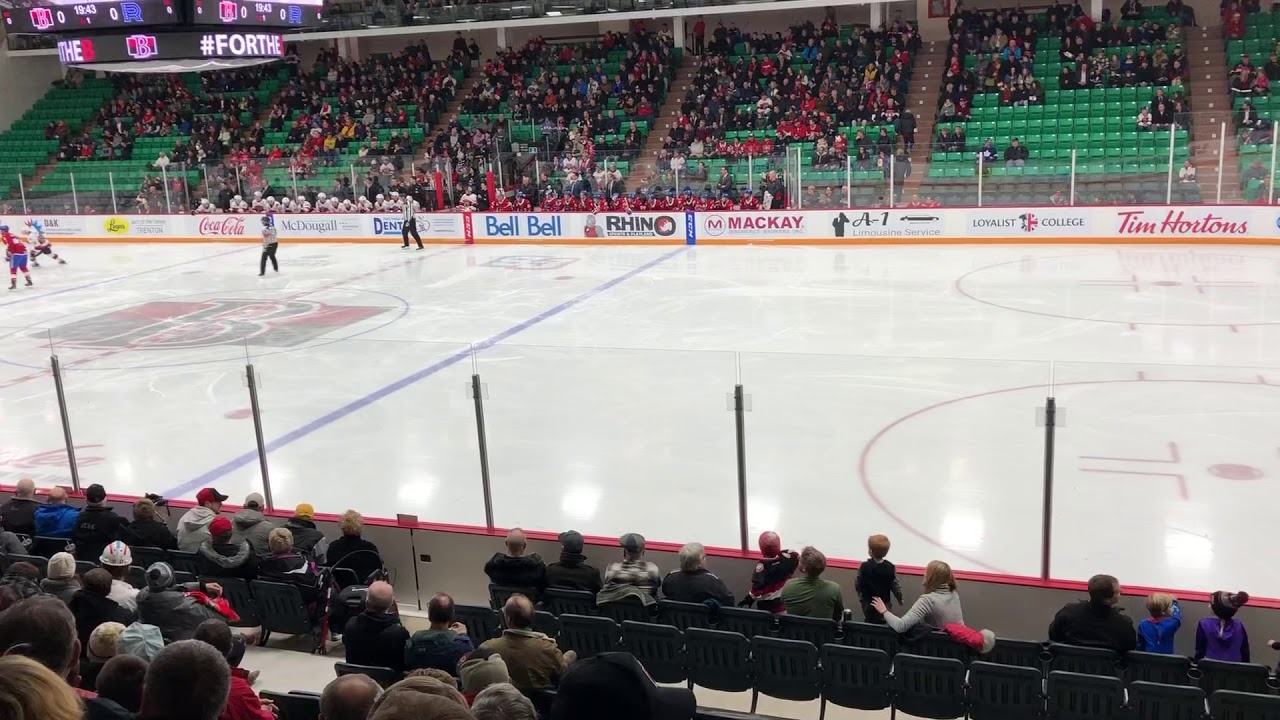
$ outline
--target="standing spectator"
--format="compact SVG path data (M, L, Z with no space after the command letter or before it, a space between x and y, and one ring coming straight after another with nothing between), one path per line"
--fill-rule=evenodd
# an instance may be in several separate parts
M699 57L705 53L705 21L700 15L693 26L693 54Z
M376 545L362 538L363 522L362 516L354 510L348 510L342 516L340 522L341 537L331 542L325 554L330 567L350 569L354 573L357 584L369 584L371 576L383 569L383 562Z
M139 591L126 581L126 576L132 564L132 556L130 548L124 542L116 541L106 547L98 560L101 565L112 578L111 587L108 597L126 610L137 611L137 603L136 599Z
M530 599L518 594L509 598L503 608L504 629L501 636L487 641L481 645L481 649L493 651L501 655L510 675L512 684L522 690L528 690L552 687L554 678L565 671L577 656L574 652L562 653L553 639L533 630L534 607Z
M154 547L166 550L178 550L178 542L173 532L166 523L159 519L155 503L151 499L143 498L136 500L133 507L133 520L120 530L120 540L133 547Z
M78 638L82 646L88 648L90 637L94 630L105 623L114 622L126 627L137 620L136 613L127 610L109 598L111 587L111 576L104 570L98 568L85 573L82 586L70 599L69 606L75 620Z
M509 683L499 683L488 687L479 693L471 704L471 711L477 720L538 720L539 715L532 701Z
M680 569L669 573L662 581L662 592L667 599L683 602L700 603L711 601L721 606L730 607L734 606L734 597L723 581L705 568L705 547L699 543L688 543L681 548L679 556Z
M326 554L329 542L317 528L314 522L314 510L312 505L308 503L301 503L296 506L294 516L285 523L284 527L292 533L295 551L312 560L318 565L326 565Z
M373 705L381 692L380 686L367 675L353 674L336 678L325 686L320 699L320 717L324 720L366 720Z
M895 122L896 126L897 135L902 138L904 148L908 153L913 150L915 142L915 134L917 126L917 120L912 112L909 108L904 110Z
M623 561L612 563L606 569L603 588L597 595L598 605L630 598L636 598L646 605L653 604L662 581L660 571L654 563L643 560L645 552L645 538L637 533L628 533L620 537L619 541L623 551Z
M631 653L609 652L599 654L574 666L565 676L557 691L551 715L557 720L596 720L606 718L610 720L692 720L697 710L693 690L681 687L662 687L655 684L638 660Z
M586 563L584 552L584 537L576 531L571 530L559 534L558 539L562 546L559 561L548 566L546 572L547 587L591 592L594 596L603 586L599 570Z
M225 621L216 609L187 594L189 590L200 590L213 599L220 594L220 587L210 583L192 583L186 586L176 585L173 569L166 563L158 562L151 565L146 572L146 588L139 593L137 600L139 619L141 623L157 627L166 641L171 642L190 639L199 625L206 620L215 619Z
M781 591L798 567L799 555L795 551L782 549L780 538L776 532L766 531L759 536L758 543L763 558L755 567L751 580L751 585L747 602L754 602L758 608L777 614L785 612L785 606L781 597Z
M80 588L80 584L76 577L76 560L70 553L60 552L55 554L49 559L45 578L40 581L40 587L43 592L57 597L67 604Z
M29 479L20 479L16 485L13 497L7 502L0 506L0 526L6 531L31 536L35 534L34 516L41 503L35 496L35 486L33 481Z
M79 679L79 662L82 650L76 635L75 620L66 604L51 596L44 595L30 598L4 610L0 615L0 655L20 654L37 662L52 671L72 687L77 687ZM82 697L91 697L92 693L81 693Z
M884 623L883 615L872 606L871 601L872 597L879 598L886 607L890 606L891 596L896 599L899 605L903 605L903 596L896 573L896 566L886 559L890 546L890 541L886 536L878 534L868 537L869 558L860 565L855 583L855 590L862 606L865 620L872 623Z
M1197 662L1205 658L1230 662L1243 663L1250 663L1250 649L1247 632L1242 622L1235 618L1238 609L1249 601L1249 595L1244 592L1232 593L1218 590L1211 595L1210 605L1213 616L1202 618L1196 626L1196 646L1194 658Z
M1089 599L1068 604L1058 611L1049 627L1048 636L1052 642L1111 649L1121 653L1135 650L1137 642L1133 622L1115 607L1121 596L1120 584L1114 576L1100 574L1091 577L1088 583Z
M232 519L233 529L232 543L237 543L242 540L248 542L254 553L255 557L264 557L269 553L268 546L268 535L275 526L261 513L265 506L265 500L261 494L255 492L248 495L245 500L242 510L235 514Z
M410 636L400 620L396 608L393 587L388 583L380 581L369 585L365 603L365 612L350 619L347 623L342 635L347 661L351 663L392 668L396 673L404 670L406 649Z
M202 543L196 555L201 577L224 577L239 578L248 581L256 578L256 557L247 541L234 542L232 522L224 517L220 516L213 519L209 526L210 537Z
M166 646L149 664L145 680L139 720L218 720L227 704L231 681L230 669L223 656L209 644L194 640L184 640Z
M1010 146L1005 149L1004 156L1006 167L1024 167L1029 156L1029 153L1026 147L1021 145L1018 138L1012 138Z
M120 654L108 660L99 672L96 685L97 699L88 701L91 720L99 720L100 716L94 714L95 704L113 704L131 714L121 715L111 707L106 709L117 714L105 714L106 718L120 718L120 720L133 720L133 714L140 710L145 678L148 666L147 661L134 655Z
M495 553L486 564L484 570L491 584L506 587L527 588L539 591L547 586L546 565L536 553L526 555L527 541L524 532L519 528L514 528L508 534L505 540L506 553Z
M223 503L228 497L213 488L203 488L197 494L197 505L183 515L178 524L177 543L179 551L195 552L209 537L208 526L220 511Z
M193 640L208 644L220 654L229 672L229 688L225 707L220 716L220 720L274 720L275 715L263 702L253 690L249 681L243 671L237 672L238 668L231 667L227 661L235 646L230 627L224 622L210 620L202 623L196 630Z
M54 673L34 660L16 654L0 657L0 707L6 708L6 716L32 720L81 720L92 715L87 716L76 693Z
M963 615L956 582L949 565L942 561L935 560L927 563L923 581L923 593L901 618L889 611L884 602L878 597L871 598L872 608L883 616L886 624L896 632L904 633L920 623L941 629L948 624L964 624Z
M1141 621L1138 626L1137 647L1139 651L1167 654L1174 654L1174 638L1181 625L1181 616L1177 600L1164 593L1154 593L1147 597L1146 606L1150 617Z
M803 576L789 580L783 588L781 597L788 614L818 618L829 618L838 622L842 620L844 608L840 587L837 583L819 577L826 570L826 559L824 554L811 546L807 546L800 552L799 569Z
M46 537L52 537L70 540L74 535L76 524L80 511L76 508L66 505L67 495L65 488L55 486L48 492L48 502L37 507L33 517L35 535Z
M73 537L76 559L91 562L96 562L107 545L118 539L119 529L127 523L106 504L106 494L103 486L95 483L86 488L85 494L87 505L79 512Z
M405 654L405 670L437 668L458 677L459 663L463 657L472 651L473 647L465 626L454 620L454 602L451 596L444 593L437 593L430 600L428 606L429 628L414 633L410 639Z

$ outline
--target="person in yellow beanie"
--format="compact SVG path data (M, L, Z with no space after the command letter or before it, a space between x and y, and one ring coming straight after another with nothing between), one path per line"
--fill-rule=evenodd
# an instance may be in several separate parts
M296 506L294 515L283 526L292 533L294 541L294 551L313 561L319 565L326 565L326 555L329 541L316 526L314 520L314 507L308 503L301 503Z

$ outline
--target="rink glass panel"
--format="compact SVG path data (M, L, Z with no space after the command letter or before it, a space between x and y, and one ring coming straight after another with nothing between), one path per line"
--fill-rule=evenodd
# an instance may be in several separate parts
M38 487L47 488L57 485L71 486L71 477L53 377L50 368L51 347L47 331L40 328L0 327L0 336L4 349L0 359L0 483L11 485L24 478L32 479ZM86 452L96 454L96 448L85 448Z

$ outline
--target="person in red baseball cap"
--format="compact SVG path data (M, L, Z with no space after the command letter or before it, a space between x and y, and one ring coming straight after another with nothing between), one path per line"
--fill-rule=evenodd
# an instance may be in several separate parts
M196 552L204 542L210 538L209 525L217 515L227 497L213 488L203 488L196 495L198 505L183 515L179 522L177 536L178 550Z
M217 516L208 524L209 536L200 546L197 556L201 576L242 578L247 581L256 578L256 557L247 540L233 540L233 526L231 521L223 516Z

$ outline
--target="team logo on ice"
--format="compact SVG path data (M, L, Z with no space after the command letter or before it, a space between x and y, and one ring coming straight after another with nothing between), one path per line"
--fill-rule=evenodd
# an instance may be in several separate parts
M251 346L294 347L386 312L388 307L342 306L307 300L265 300L211 299L196 301L155 301L80 320L55 328L52 332L57 341L73 347L139 349L179 349L248 342Z

